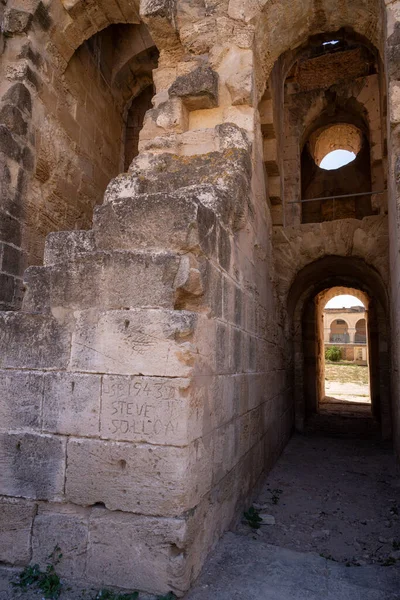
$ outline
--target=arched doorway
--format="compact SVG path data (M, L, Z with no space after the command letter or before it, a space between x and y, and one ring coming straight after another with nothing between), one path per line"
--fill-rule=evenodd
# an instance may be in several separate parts
M361 259L335 256L329 256L309 264L298 273L291 287L288 298L288 308L292 323L294 342L293 366L295 398L295 421L297 430L304 431L310 418L319 413L319 406L324 394L323 349L323 334L318 322L320 316L319 305L328 290L339 286L358 290L369 297L369 323L368 334L370 365L371 410L374 418L378 423L383 437L388 439L391 434L389 352L390 343L388 321L388 301L386 289L378 273Z

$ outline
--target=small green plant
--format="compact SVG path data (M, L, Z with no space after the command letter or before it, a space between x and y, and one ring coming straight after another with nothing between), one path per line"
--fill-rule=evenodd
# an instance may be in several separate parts
M170 591L167 595L161 596L158 597L157 600L176 600L176 596L171 592Z
M128 593L119 593L111 591L112 590L103 589L96 595L96 600L136 600L140 597L138 592Z
M43 597L47 600L54 600L59 598L62 589L62 585L59 577L55 570L55 566L59 563L62 557L62 554L58 545L57 545L48 557L52 564L48 564L45 571L41 571L39 565L28 566L20 573L18 581L13 583L14 586L19 587L25 590L31 587L41 590Z
M35 564L35 565L26 567L23 572L19 576L19 581L13 584L17 587L20 587L26 591L29 587L34 587L41 590L43 597L47 600L54 600L60 597L62 586L60 579L55 570L53 565L48 565L44 572L41 571L39 565Z
M400 542L395 540L392 543L392 547L394 551L399 551L400 549Z
M336 346L331 346L325 349L325 359L332 362L338 362L341 360L342 356L342 352L340 348Z
M397 561L395 557L390 556L383 561L381 563L382 566L387 567L395 565Z
M249 526L254 529L259 529L262 521L262 519L259 514L258 510L257 510L252 506L251 506L248 511L244 511L244 517L246 520Z
M390 513L393 515L398 515L399 513L398 507L396 503L393 503L390 509Z

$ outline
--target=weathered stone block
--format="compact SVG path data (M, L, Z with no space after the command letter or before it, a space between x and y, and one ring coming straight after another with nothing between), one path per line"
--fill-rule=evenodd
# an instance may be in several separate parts
M20 275L21 270L20 266L22 262L22 253L20 249L14 247L7 244L2 244L2 261L1 270L9 274Z
M70 335L63 326L53 318L37 314L13 313L0 313L0 367L7 368L34 368L38 369L64 368L68 365L70 350Z
M7 304L12 304L14 298L15 290L15 277L11 275L3 274L5 273L0 273L0 302Z
M51 500L63 493L65 462L65 440L57 437L20 432L22 433L0 433L0 494L46 500Z
M0 501L0 561L15 565L23 565L28 563L30 559L30 552L31 532L33 519L36 511L36 504L25 500L1 498Z
M10 131L6 125L0 123L0 151L2 152L11 159L16 161L20 161L22 151L21 148L17 142L13 137Z
M147 306L173 308L175 292L174 285L181 258L173 254L161 253L155 254L124 252L101 252L82 255L78 261L69 263L65 266L57 265L51 268L50 283L50 301L52 308L60 307L74 309L87 309L97 307L103 309L123 309Z
M41 428L41 407L43 392L43 378L42 374L13 371L0 371L0 428L7 430L26 427L33 428Z
M128 589L143 589L155 594L165 594L169 591L180 593L188 588L189 580L186 565L185 547L186 523L184 519L152 518L103 510L94 508L90 522L90 542L88 554L88 578L97 585L116 586Z
M80 505L87 506L102 502L111 510L120 510L149 515L177 516L196 505L202 495L207 492L211 484L210 464L212 449L211 442L196 442L189 447L182 448L93 440L72 440L68 441L67 458L66 494L69 501Z
M28 29L32 19L32 15L28 12L22 10L18 10L13 8L8 8L4 15L4 19L3 30L9 34L22 33Z
M185 446L202 435L203 415L203 407L195 405L195 399L188 379L166 378L103 376L101 419L101 437L114 440L140 442L148 442L163 445Z
M95 250L95 243L93 231L68 231L66 232L52 232L47 236L45 245L44 262L46 266L57 264L59 263L64 264L68 261L73 260L83 253L92 252Z
M32 105L31 96L29 91L27 87L21 82L17 82L9 88L2 98L5 103L10 103L17 107L21 110L30 115L32 111Z
M137 310L121 310L96 313L89 311L83 311L76 314L76 329L72 344L71 366L74 370L107 373L115 373L133 375L152 375L164 377L186 377L192 373L196 350L191 341L197 318L195 314L182 311L152 310Z
M181 98L188 109L193 111L197 110L213 108L218 106L218 74L209 67L202 66L189 73L178 77L169 89L169 93L170 97L177 97Z
M200 201L204 190L179 192L169 195L162 193L145 195L138 197L118 198L118 194L123 193L122 182L120 188L117 181L115 187L110 189L109 203L97 208L94 217L94 230L97 244L99 249L107 249L116 248L126 250L133 250L142 248L187 251L200 247L207 255L215 251L215 217L212 210L201 205ZM169 224L160 228L160 223ZM116 199L112 201L114 194Z
M15 134L23 136L27 133L27 124L23 117L21 112L16 106L10 105L4 105L0 110L0 122L3 123Z
M56 571L60 576L77 579L83 579L86 573L86 557L88 538L88 511L75 507L70 507L63 505L39 505L39 510L34 522L32 534L32 563L37 564L45 570L54 554L54 559L58 559L61 553L61 557L57 562Z
M19 246L21 241L21 225L19 221L6 213L0 210L0 238L3 242L7 242L16 246Z
M83 375L71 373L51 373L44 376L43 415L43 427L44 431L69 435L95 436L99 434L100 398L101 380L99 376L91 375Z
M24 283L26 291L24 295L22 307L24 312L31 313L40 313L45 314L50 312L50 270L44 267L31 266L24 273Z

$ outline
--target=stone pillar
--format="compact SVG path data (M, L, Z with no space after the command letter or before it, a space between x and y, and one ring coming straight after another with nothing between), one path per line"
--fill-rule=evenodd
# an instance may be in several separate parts
M0 444L0 490L9 511L18 512L12 499L17 496L27 518L16 528L22 541L15 551L21 561L32 552L34 561L45 566L52 549L58 544L63 553L59 573L100 585L182 595L197 575L209 550L248 500L265 464L271 466L290 434L292 418L278 337L278 320L261 281L255 296L234 274L242 263L251 274L251 262L235 256L231 232L243 222L251 177L248 138L239 128L227 124L216 128L216 152L189 158L171 154L139 154L128 174L117 177L108 187L103 205L95 210L93 231L54 233L47 238L44 267L30 267L25 275L27 290L20 313L0 313L0 407L2 412Z

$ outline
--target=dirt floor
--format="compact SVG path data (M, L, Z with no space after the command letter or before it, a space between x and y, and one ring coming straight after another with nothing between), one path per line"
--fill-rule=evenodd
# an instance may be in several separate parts
M304 552L314 552L344 564L383 564L396 560L400 569L400 479L390 447L370 440L360 440L294 436L279 461L268 477L256 504L257 508L275 519L274 525L261 527L258 538L271 544ZM238 531L243 535L254 535L245 524L240 524Z
M184 600L400 600L400 479L390 447L367 440L343 439L294 436L266 481L255 505L264 522L257 531L246 522L242 522L234 532L226 534L215 551L208 560L200 579Z

